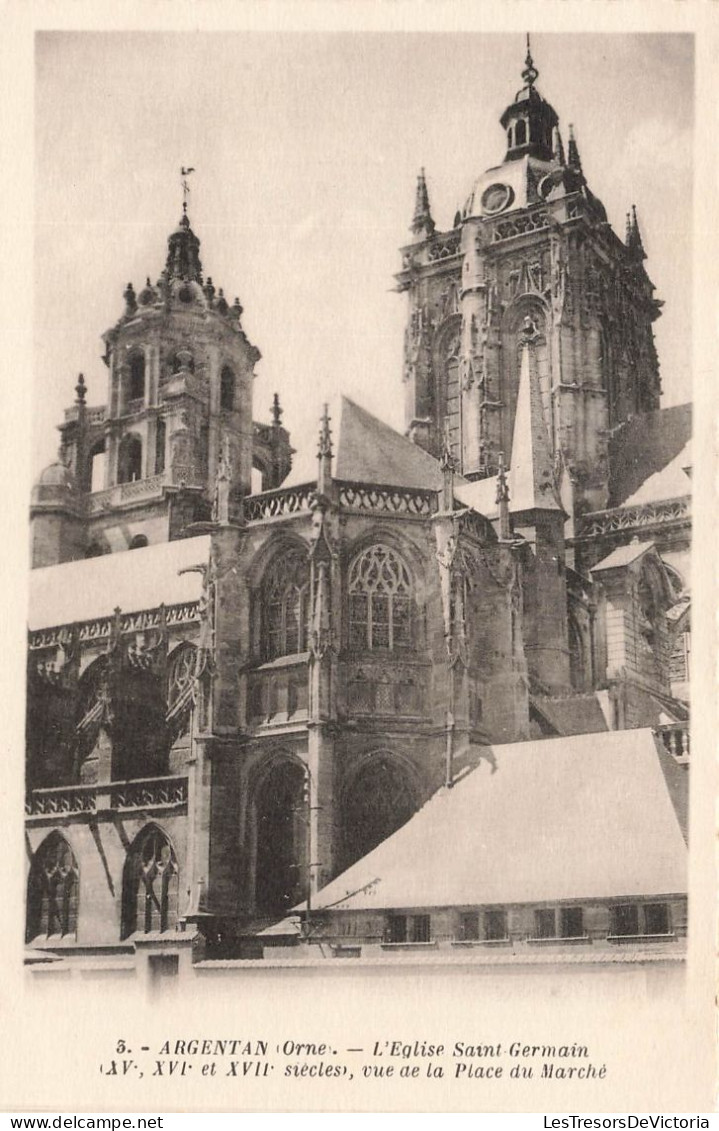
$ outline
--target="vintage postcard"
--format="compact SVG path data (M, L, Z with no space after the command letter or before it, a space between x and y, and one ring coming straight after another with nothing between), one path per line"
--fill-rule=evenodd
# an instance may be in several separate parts
M7 9L5 164L19 163L7 210L8 344L6 474L21 560L8 586L8 741L5 1079L0 1107L68 1111L711 1111L715 1076L713 1001L715 721L712 555L714 448L716 21L702 6L517 5L492 16L489 6L236 6L128 12Z

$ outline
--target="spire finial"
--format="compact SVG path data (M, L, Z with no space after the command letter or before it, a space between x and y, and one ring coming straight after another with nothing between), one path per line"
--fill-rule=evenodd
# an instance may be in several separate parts
M581 174L582 168L574 133L573 123L569 123L569 130L568 153L568 165Z
M499 535L501 540L508 540L511 536L509 509L509 487L504 456L504 452L500 450L498 458L497 487L496 501L499 509Z
M626 241L627 247L633 251L639 259L645 259L645 253L637 219L636 205L632 204L631 209L631 215L627 213L627 224Z
M563 142L560 130L557 125L554 130L554 149L553 156L555 161L562 166L565 166L566 162Z
M440 463L440 468L443 474L443 509L448 512L454 509L454 479L456 471L456 463L450 442L449 431L449 422L445 421L443 448Z
M528 32L526 36L527 48L527 52L525 62L525 67L521 74L526 86L532 88L538 76L538 71L534 65L533 59L531 54L530 39L530 35Z
M84 405L87 391L84 376L81 372L78 377L78 381L75 387L76 395L76 403L79 405Z
M216 475L213 520L221 525L229 525L229 496L232 477L232 465L229 435L225 432L223 436L219 459L217 466Z
M424 167L422 167L418 176L416 192L415 209L410 231L417 235L423 234L427 236L432 235L435 229L435 225L431 213Z
M318 451L318 472L317 491L320 496L328 495L332 473L332 459L333 453L328 406L326 402L323 407L323 414L321 420Z
M183 216L187 215L188 200L190 188L187 177L195 171L194 167L187 167L181 166L181 183L183 194L183 202L182 206L183 210Z

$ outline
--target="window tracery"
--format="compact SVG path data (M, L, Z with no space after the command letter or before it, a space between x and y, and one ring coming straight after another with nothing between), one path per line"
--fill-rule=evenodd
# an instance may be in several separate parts
M309 567L306 555L299 550L291 550L275 558L264 581L262 597L263 647L264 659L270 660L307 651L308 596L309 592Z
M52 833L40 846L33 859L29 880L27 937L28 941L39 936L67 936L76 932L77 926L79 871L73 852L64 837L58 833Z
M156 825L140 833L132 848L125 867L123 930L123 938L137 931L145 933L153 931L165 932L175 927L178 915L179 872L175 855L168 838Z
M397 553L387 546L376 543L357 557L351 565L349 579L350 609L350 647L362 650L410 648L412 641L412 586L409 570Z

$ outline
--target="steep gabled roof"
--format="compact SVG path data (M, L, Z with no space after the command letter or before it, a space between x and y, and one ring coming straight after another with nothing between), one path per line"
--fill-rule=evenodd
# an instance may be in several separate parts
M609 447L610 473L608 507L616 507L630 503L642 503L690 494L690 481L682 469L690 463L688 448L692 431L692 404L682 404L635 416L621 425L611 438Z
M400 487L425 489L439 491L442 487L442 473L438 461L397 431L345 396L341 397L329 407L333 447L333 477L338 479ZM317 481L316 447L314 443L296 455L292 471L283 486Z
M519 385L512 445L509 479L509 506L512 513L534 510L548 510L562 512L555 484L550 445L539 388L530 367L528 348L522 348Z
M313 899L313 908L360 909L420 908L654 896L684 893L687 889L686 848L667 784L683 772L677 765L663 766L669 755L659 751L651 730L631 730L531 741L494 747L487 759L451 788L441 788L407 824L321 890Z

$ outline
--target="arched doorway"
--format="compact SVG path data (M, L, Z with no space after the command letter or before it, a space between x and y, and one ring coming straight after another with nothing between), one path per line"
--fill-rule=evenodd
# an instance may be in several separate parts
M306 895L308 827L309 810L305 798L305 771L299 763L284 758L274 763L264 776L258 788L256 802L256 838L255 905L259 914L282 916Z
M408 770L393 755L382 753L369 758L351 780L343 798L342 813L343 868L348 867L369 852L409 820L418 807L417 790Z

